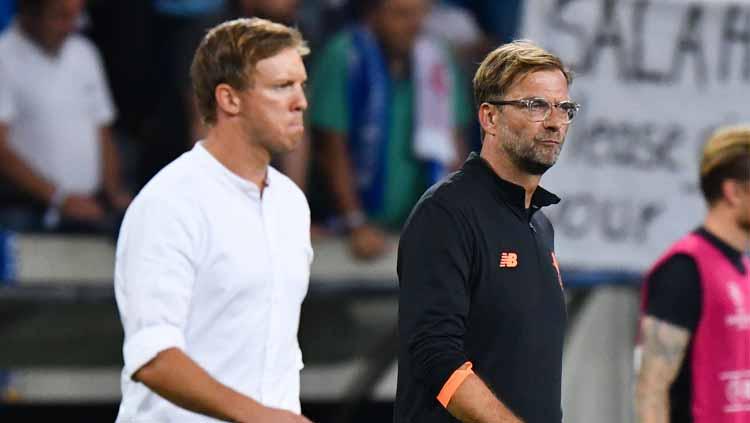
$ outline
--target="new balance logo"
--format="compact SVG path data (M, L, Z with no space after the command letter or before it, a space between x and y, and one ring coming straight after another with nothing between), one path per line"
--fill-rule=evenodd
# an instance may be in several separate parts
M516 253L512 252L502 252L500 256L499 267L504 268L504 267L513 268L517 267L518 263L518 257Z

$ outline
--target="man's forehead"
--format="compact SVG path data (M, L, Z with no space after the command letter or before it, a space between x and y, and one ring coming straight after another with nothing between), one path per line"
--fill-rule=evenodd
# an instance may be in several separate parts
M283 50L272 56L267 57L258 61L253 69L251 73L257 76L262 76L266 78L281 79L291 77L306 77L307 73L305 69L305 65L300 54L294 48L289 48Z
M536 95L545 96L564 97L568 97L568 85L567 80L562 72L557 69L539 69L520 75L510 86L506 93Z
M296 49L292 48L286 48L268 57L262 59L257 62L254 67L256 71L263 71L275 73L284 70L300 70L304 71L304 64L302 57Z

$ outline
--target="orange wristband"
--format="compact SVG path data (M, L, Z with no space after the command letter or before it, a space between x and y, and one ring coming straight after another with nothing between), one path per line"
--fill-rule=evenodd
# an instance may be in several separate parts
M445 407L447 408L449 402L459 387L464 381L467 376L474 373L472 370L473 364L467 361L463 365L453 372L446 382L437 396L437 400Z

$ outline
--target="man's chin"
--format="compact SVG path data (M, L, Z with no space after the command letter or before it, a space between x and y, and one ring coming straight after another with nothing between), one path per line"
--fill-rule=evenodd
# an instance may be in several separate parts
M549 162L545 162L537 160L529 159L522 159L519 164L519 167L524 171L532 175L542 175L548 170L555 164L556 160L553 160Z
M287 153L296 150L301 144L304 138L301 136L298 137L294 136L277 145L277 149L276 153L281 154Z

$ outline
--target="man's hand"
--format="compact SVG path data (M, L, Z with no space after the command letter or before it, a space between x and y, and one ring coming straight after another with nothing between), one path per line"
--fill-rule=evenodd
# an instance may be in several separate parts
M67 218L82 221L86 221L91 222L98 221L104 218L105 212L103 208L96 199L90 196L71 194L66 197L63 201L60 210L63 216Z
M371 260L383 255L386 251L386 240L385 235L381 230L369 225L365 224L351 230L349 238L351 251L355 258L366 260Z

